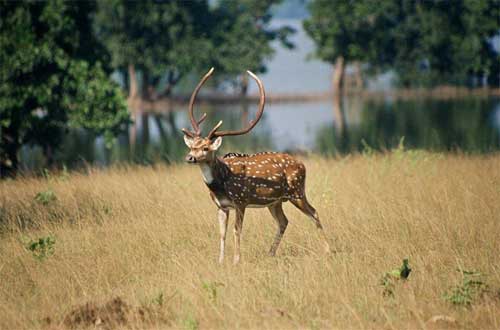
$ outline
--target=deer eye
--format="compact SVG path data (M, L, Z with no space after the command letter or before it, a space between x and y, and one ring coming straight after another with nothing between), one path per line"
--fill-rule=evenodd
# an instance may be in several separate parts
M204 146L203 151L209 151L209 147L205 147Z

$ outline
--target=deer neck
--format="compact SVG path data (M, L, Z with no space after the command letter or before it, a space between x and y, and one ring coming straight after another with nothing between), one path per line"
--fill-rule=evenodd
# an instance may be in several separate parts
M222 183L226 167L226 166L222 161L217 158L219 157L214 157L214 160L206 163L202 163L199 165L201 170L204 181L209 187L217 183Z

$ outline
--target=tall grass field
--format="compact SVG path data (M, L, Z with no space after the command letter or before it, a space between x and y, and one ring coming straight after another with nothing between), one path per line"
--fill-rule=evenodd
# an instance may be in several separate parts
M142 167L124 166L75 172L47 173L42 177L26 177L0 182L0 329L164 329L500 329L500 155L475 156L397 150L386 154L368 154L332 159L312 157L303 160L307 169L306 189L309 201L317 209L333 252L326 254L321 238L312 222L289 203L284 206L290 222L276 257L267 257L277 227L267 209L248 209L243 226L241 263L232 264L233 236L228 234L225 264L218 264L219 230L215 207L203 182L199 168L185 165ZM403 259L408 259L408 267L403 267ZM230 227L235 222L231 212Z

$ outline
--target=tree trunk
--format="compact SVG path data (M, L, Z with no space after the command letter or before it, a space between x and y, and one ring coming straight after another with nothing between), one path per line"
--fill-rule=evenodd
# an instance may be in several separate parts
M133 99L137 97L138 88L137 87L137 77L135 69L135 67L133 64L129 64L128 66L128 70L129 90L129 98Z
M364 83L362 75L361 63L359 61L355 61L357 62L354 62L355 71L354 74L355 84L355 88L358 90L362 90L364 87Z
M341 136L343 132L345 125L345 117L342 106L343 101L342 98L342 94L336 92L333 96L333 103L334 125L336 130L337 136Z
M48 145L45 145L43 148L46 161L46 167L49 169L51 169L54 165L55 162L53 149L52 146Z
M336 144L336 146L341 153L349 152L349 138L348 129L343 99L343 95L335 93L333 97L334 126L335 130L335 134L338 141Z
M131 156L129 160L133 160L135 157L135 152L136 148L135 148L137 140L137 117L136 113L138 112L138 109L133 109L130 114L131 114L132 123L129 126L129 153Z
M333 92L340 95L343 91L343 84L345 67L344 63L344 59L342 56L338 56L336 61L334 73L333 72L332 82Z

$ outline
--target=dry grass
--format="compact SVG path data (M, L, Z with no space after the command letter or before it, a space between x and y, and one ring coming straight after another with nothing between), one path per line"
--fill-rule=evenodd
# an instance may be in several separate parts
M333 160L311 158L305 161L308 171L307 189L310 202L317 208L336 254L325 255L314 225L289 204L284 209L291 221L276 258L265 256L275 232L275 225L267 210L249 210L244 223L241 264L232 266L232 239L228 240L226 263L218 266L218 227L215 210L196 167L117 168L45 179L25 178L0 183L2 233L0 237L0 329L65 328L74 325L68 317L95 305L89 322L101 323L96 328L113 328L109 315L99 315L119 301L124 320L116 320L118 327L207 329L211 328L308 329L329 328L412 329L439 328L500 329L500 262L500 155L482 157L439 155L422 152L397 152L389 155L362 156ZM455 306L443 298L443 294L462 279L456 268L482 271L489 290L467 307ZM413 271L406 283L395 283L394 296L384 296L380 281L384 273L399 266L404 257L409 257ZM55 238L54 253L39 261L26 247L27 241L49 235ZM36 194L49 189L54 192L56 199L44 205L33 198ZM428 320L437 315L453 318L434 322ZM148 317L137 314L141 309Z

